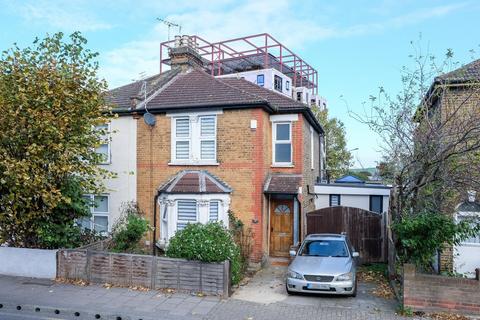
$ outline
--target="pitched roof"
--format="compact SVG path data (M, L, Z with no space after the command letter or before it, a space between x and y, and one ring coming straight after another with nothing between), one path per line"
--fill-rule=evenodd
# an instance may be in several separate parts
M364 184L365 182L365 181L353 175L345 175L335 180L335 183L351 183Z
M264 193L281 194L298 194L298 190L301 185L302 179L302 175L296 174L281 174L275 173L269 175L266 181L264 188Z
M439 76L435 78L435 82L461 83L466 82L476 82L480 81L480 59L478 59L461 67L457 69L447 73Z
M145 95L143 91L143 85L146 81L147 93L147 97L159 89L171 80L175 76L180 72L180 69L173 69L162 73L149 77L144 80L134 82L108 91L106 98L107 102L114 105L114 108L118 110L126 110L133 106L131 100L134 97L141 101L143 101Z
M216 78L198 68L192 68L185 72L181 72L176 68L167 72L153 76L147 79L147 107L150 112L161 112L184 109L220 107L230 107L234 108L258 106L264 108L270 113L302 112L316 130L323 133L323 130L308 106L283 95L261 87L246 80L235 78ZM138 81L131 84L111 90L107 97L110 102L117 106L117 111L128 110L140 112L145 112L145 105L143 100L142 81ZM132 110L132 97L138 97L140 103Z
M207 171L203 170L185 170L178 173L158 188L158 193L190 193L188 194L197 193L229 193L233 191L227 184Z

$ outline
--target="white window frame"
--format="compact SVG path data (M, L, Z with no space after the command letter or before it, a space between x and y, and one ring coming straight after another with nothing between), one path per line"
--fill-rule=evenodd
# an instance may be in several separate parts
M176 117L172 118L172 158L174 162L186 161L190 161L187 159L177 159L176 154L176 146L177 142L187 141L189 144L189 150L188 152L190 160L192 157L192 128L191 119L187 116L178 116L180 117ZM189 132L188 137L177 137L177 120L181 120L179 119L186 119L189 123Z
M208 209L208 221L211 222L217 222L222 220L220 220L221 212L221 200L219 199L215 199L213 198L209 200ZM210 217L211 212L210 211L212 202L216 202L217 204L217 219L215 220L211 220L211 215Z
M272 123L272 165L276 167L292 167L293 165L293 144L292 135L293 131L292 129L293 125L293 121L278 121ZM281 144L290 144L290 161L288 162L276 162L276 143ZM289 140L279 140L277 141L277 125L283 125L288 123L289 127Z
M101 165L106 165L111 164L111 158L112 160L111 151L111 122L107 123L107 131L106 135L107 143L102 143L101 145L107 144L107 158L106 160L99 163ZM95 131L96 129L101 126L96 126L95 129Z
M171 117L171 160L169 165L220 165L217 161L218 156L217 151L218 118L218 114L222 114L222 110L213 110L215 111L203 112L181 113L171 113L166 115ZM190 125L189 137L176 137L176 120L181 118L188 118ZM206 117L213 117L215 127L213 136L201 136L201 119ZM176 141L187 141L188 138L189 144L189 159L176 159ZM214 141L214 159L201 159L201 141Z
M205 224L209 222L210 214L210 201L218 201L218 222L222 223L227 228L229 228L229 218L228 213L231 199L229 194L204 193L200 194L185 194L165 194L159 197L158 201L159 209L160 232L157 241L160 243L167 244L170 238L176 233L178 224L178 201L187 200L195 200L197 204L197 223Z
M87 194L83 196L85 197L89 197L89 201L90 201L89 205L90 213L91 215L89 219L90 221L90 230L95 230L95 225L94 220L95 216L106 217L107 219L107 233L111 230L110 219L110 195L108 194L103 194L95 195L91 194ZM106 197L107 199L107 212L95 212L95 197L101 197L99 196Z
M197 200L195 199L180 199L176 200L176 214L175 231L179 230L178 229L178 225L179 223L183 223L186 225L190 223L195 223L199 222L199 205ZM196 209L195 215L196 213L195 221L185 220L179 220L179 203L183 201L184 202L194 202L195 204L195 211Z
M265 75L263 74L258 74L256 79L257 83L257 85L258 85L262 87L264 87L265 83ZM263 79L261 85L260 82L258 81L259 79L259 77Z

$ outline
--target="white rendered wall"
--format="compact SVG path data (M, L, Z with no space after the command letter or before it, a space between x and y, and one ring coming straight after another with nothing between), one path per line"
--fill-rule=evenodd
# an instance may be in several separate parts
M315 208L318 209L329 207L329 198L330 194L339 194L341 197L341 206L355 207L366 210L370 210L370 195L383 195L383 212L387 212L389 207L389 198L390 190L385 188L370 188L330 186L322 186L317 185L315 188L316 197L315 198Z
M12 276L16 276L52 279L56 277L56 254L57 250L31 249L22 248L0 247L0 274Z
M110 128L111 132L110 163L106 165L102 165L102 167L116 173L117 177L106 181L105 184L107 189L106 193L109 197L109 232L113 224L120 215L121 205L125 202L132 201L136 201L136 150L137 120L129 116L121 116L112 120Z
M281 93L291 98L292 98L292 79L274 68L264 69L247 71L230 74L220 76L216 76L219 78L226 77L240 77L250 82L257 84L257 75L264 74L264 88L271 90L278 93ZM274 76L276 75L282 78L282 92L274 89ZM289 82L289 86L287 90L286 84L287 80Z

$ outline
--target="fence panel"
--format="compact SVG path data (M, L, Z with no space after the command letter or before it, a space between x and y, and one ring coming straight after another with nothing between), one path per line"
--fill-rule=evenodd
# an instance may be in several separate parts
M386 262L386 243L384 233L384 220L382 215L372 212L357 208L337 206L338 207L330 207L317 210L307 213L307 234L320 233L339 233L346 232L355 249L360 252L362 262Z
M57 257L57 277L76 280L81 279L93 283L101 284L106 283L122 286L141 286L153 289L173 288L177 290L198 291L213 294L222 295L226 297L230 294L230 265L228 261L220 263L207 263L162 257L104 252L85 249L59 250Z

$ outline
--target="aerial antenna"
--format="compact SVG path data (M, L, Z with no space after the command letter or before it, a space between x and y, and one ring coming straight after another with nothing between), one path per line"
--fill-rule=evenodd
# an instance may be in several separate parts
M145 72L141 72L143 73L140 73L141 79L143 79L142 84L142 91L144 96L144 100L145 114L143 115L144 121L148 126L152 127L155 125L156 121L155 116L148 111L147 104L147 82L145 79Z
M166 19L157 18L157 20L167 25L168 29L168 41L170 41L170 29L173 27L177 27L178 29L178 33L180 36L181 32L181 25L175 23L170 21L164 20Z

